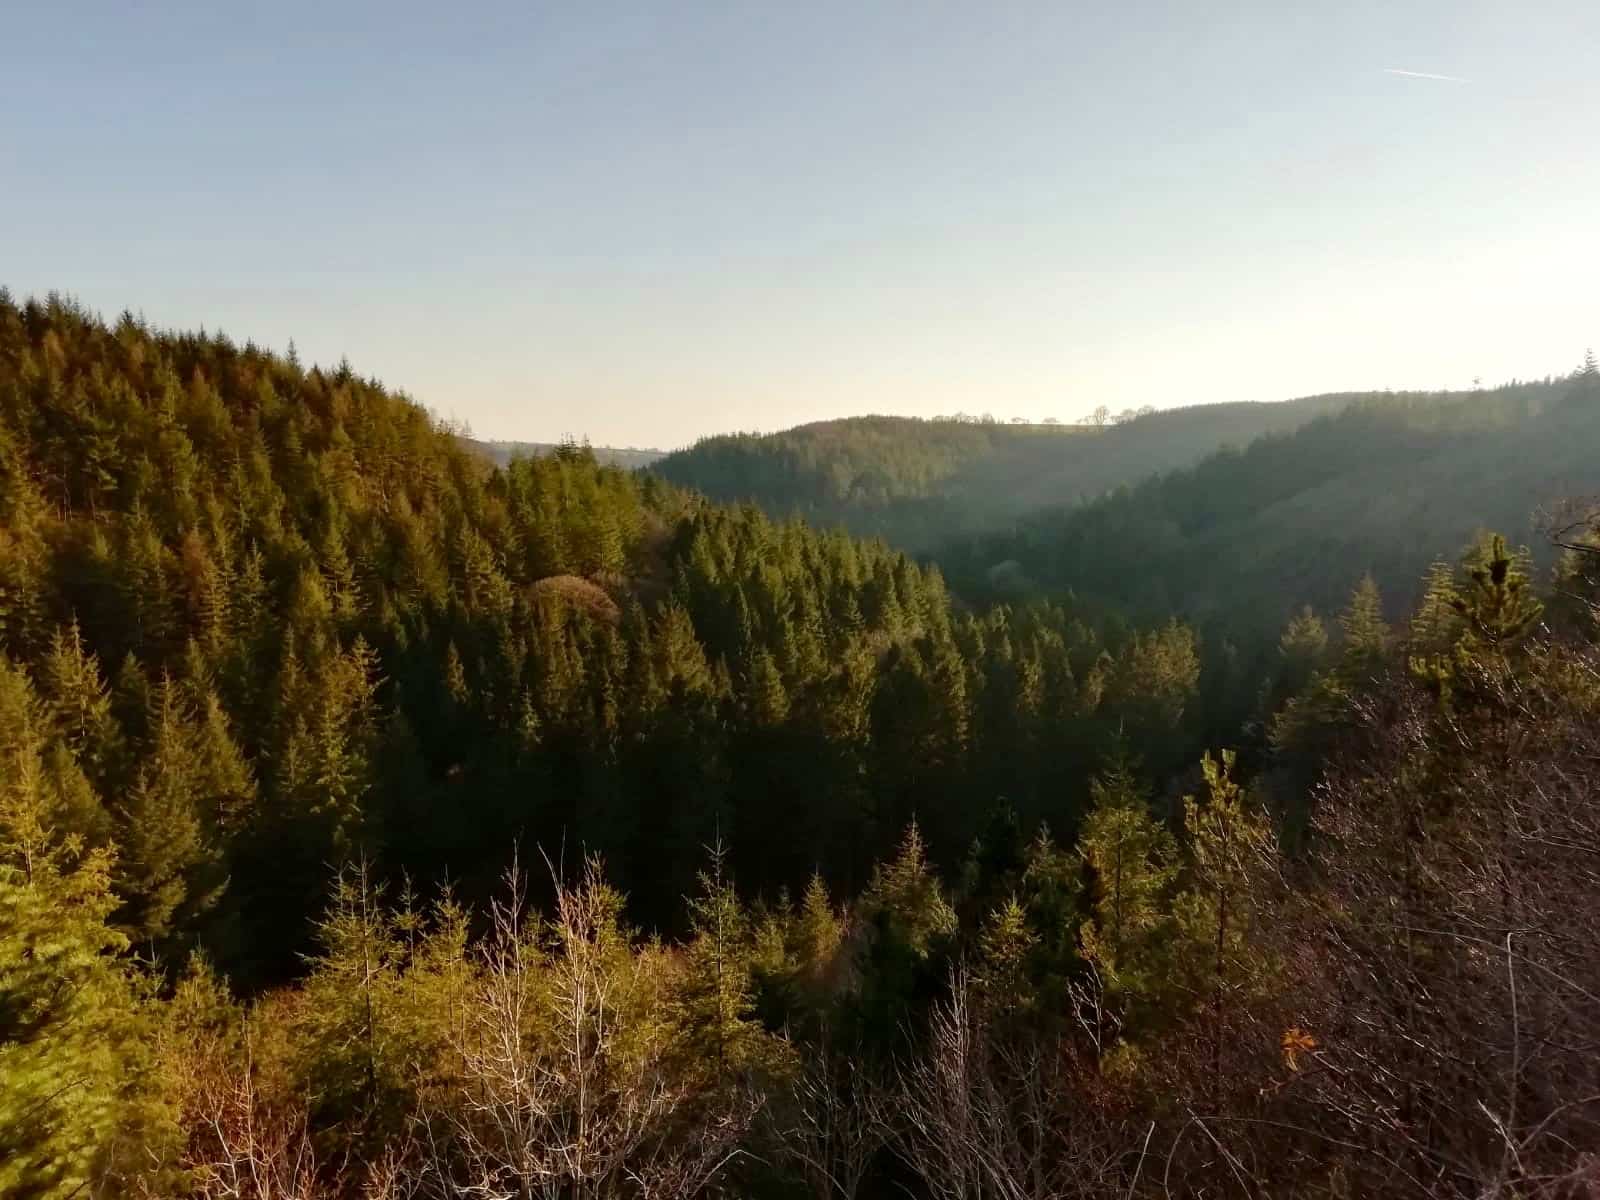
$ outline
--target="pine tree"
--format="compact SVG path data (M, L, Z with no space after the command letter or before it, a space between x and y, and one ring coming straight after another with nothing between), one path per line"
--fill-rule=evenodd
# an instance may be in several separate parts
M1202 1000L1210 1045L1209 1079L1213 1090L1221 1085L1221 1063L1227 1023L1252 999L1261 996L1270 985L1270 963L1257 944L1267 877L1277 852L1273 832L1265 814L1251 802L1233 776L1236 759L1232 750L1217 757L1207 754L1201 762L1208 793L1203 803L1192 796L1184 797L1185 862L1189 883L1173 904L1179 962L1178 973L1190 994Z
M757 726L769 727L781 724L788 716L790 705L779 670L770 653L760 648L753 653L746 671L745 692L745 706Z
M941 962L958 927L957 917L927 860L926 847L914 821L908 828L894 857L876 867L856 907L858 935L854 938L854 968L861 982L851 1005L857 1021L857 1034L869 1044L888 1047L904 1032L907 1013L941 973Z
M190 637L197 638L213 649L225 644L228 630L229 591L223 571L214 560L205 540L197 530L191 528L185 532L178 547L176 571L182 592L181 603Z
M1154 999L1163 984L1163 942L1169 917L1171 892L1177 874L1176 847L1172 836L1154 817L1126 759L1120 757L1091 784L1092 805L1080 832L1077 851L1090 873L1090 916L1080 927L1079 940L1083 957L1096 967L1109 995L1129 1009Z
M148 515L139 508L124 524L118 559L118 580L126 629L124 645L143 656L157 658L172 648L179 629L167 570L169 555Z
M1131 722L1137 722L1147 736L1157 735L1177 725L1198 684L1200 664L1192 631L1174 620L1158 630L1132 638L1116 661L1116 669L1111 679L1108 698Z
M143 987L116 955L128 944L107 922L118 901L110 888L114 857L109 849L86 850L80 836L62 833L54 821L60 800L50 795L36 701L19 670L0 659L0 1005L0 1195L48 1198L131 1192L135 1177L168 1164L175 1132L152 1087Z
M121 733L112 712L111 698L97 660L84 644L77 621L55 632L40 672L40 687L56 728L76 760L96 787L105 792L114 782L123 764L124 750Z
M676 603L667 606L659 616L651 635L657 659L658 677L665 681L670 689L693 694L711 690L713 680L705 651L697 637L694 625L687 610Z
M1445 561L1437 558L1430 566L1425 577L1423 595L1410 624L1408 646L1413 656L1447 654L1454 648L1461 633L1461 615L1457 607L1460 599L1454 569Z
M31 476L22 441L10 429L0 411L0 650L21 656L37 651L44 622L47 550L41 535L46 521L46 504Z
M1047 1013L1062 1013L1068 979L1080 970L1079 927L1084 905L1084 863L1079 854L1058 846L1047 824L1042 823L1025 851L1019 895L1030 926L1038 940L1033 954L1037 1009Z
M1342 640L1340 671L1343 678L1351 682L1366 678L1380 666L1387 649L1389 631L1382 614L1382 601L1376 584L1370 574L1363 577L1353 592L1346 608L1339 618Z
M1024 907L1013 895L989 914L979 935L974 980L983 1003L990 1013L1003 1021L1017 1018L1032 1007L1034 992L1029 974L1030 960L1039 940L1029 927Z
M877 869L861 900L863 914L876 922L885 937L918 959L924 959L934 952L940 939L954 932L956 925L955 913L946 900L937 878L927 861L926 849L917 824L913 821L908 827L895 856Z
M125 901L117 917L138 944L167 938L216 902L222 887L221 857L201 776L204 765L197 754L192 715L184 707L177 685L165 678L156 693L154 710L148 720L152 747L124 804L118 809L117 838L122 849L115 886Z
M1465 623L1468 652L1503 657L1509 649L1528 636L1538 624L1544 607L1531 593L1525 569L1509 551L1502 535L1494 534L1475 551L1467 573L1468 587L1466 593L1452 599L1452 607Z
M824 980L832 970L844 938L844 925L833 907L827 886L819 872L813 872L801 900L799 913L793 925L792 949L803 976L814 982Z
M252 767L234 740L231 724L216 693L207 689L199 695L197 721L193 733L193 742L204 820L221 835L237 834L247 826L253 815L256 798L256 785Z
M330 519L325 530L318 557L327 592L331 600L333 614L338 620L348 622L356 615L360 604L360 596L354 567L347 552L343 533L337 521Z
M111 710L124 737L131 745L131 753L142 753L147 749L151 738L150 716L154 710L154 694L149 675L142 664L131 652L121 662L113 684L111 695Z
M1284 675L1289 691L1298 691L1314 671L1320 667L1326 654L1328 639L1324 623L1310 606L1306 606L1290 620L1279 640L1279 652L1284 664Z
M688 901L692 937L686 949L683 975L677 997L677 1012L691 1051L702 1059L719 1085L729 1083L734 1074L751 1068L760 1052L762 1039L754 1021L754 995L750 968L752 927L725 870L726 853L719 843L710 848L711 866L699 876L699 893Z
M405 944L364 859L341 870L335 882L332 904L317 928L318 950L311 960L311 973L306 985L301 1074L314 1086L313 1106L332 1115L347 1117L362 1109L370 1114L380 1103L391 1102L401 1093L406 1065L393 1049L394 1023L391 1007L400 988L399 972Z

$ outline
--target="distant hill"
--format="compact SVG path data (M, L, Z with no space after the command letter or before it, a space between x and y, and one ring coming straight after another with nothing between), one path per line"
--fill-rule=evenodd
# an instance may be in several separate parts
M553 453L558 447L558 443L546 443L507 441L486 441L474 439L462 439L469 447L487 456L500 466L505 466L516 457L542 457ZM651 448L589 447L597 462L604 466L615 466L627 469L635 469L648 466L662 458L666 452Z
M954 533L992 529L1042 506L1083 501L1156 472L1191 464L1225 444L1243 445L1264 434L1294 429L1320 414L1347 406L1356 395L1331 395L1277 403L1232 403L1173 409L1106 426L1002 424L876 416L815 423L768 435L740 434L709 437L660 459L651 467L658 475L722 501L753 501L777 516L798 514L816 522L844 525L854 533L883 536L907 548L926 550Z
M1403 393L1368 396L1291 431L1260 438L1244 449L1226 449L1187 469L1161 473L1089 504L1036 510L1004 531L950 539L934 553L953 585L970 599L1073 594L1136 619L1171 613L1233 629L1279 621L1302 602L1334 609L1363 573L1371 571L1395 609L1408 599L1430 559L1463 550L1480 529L1496 529L1545 558L1534 513L1560 497L1600 492L1600 374L1468 393Z

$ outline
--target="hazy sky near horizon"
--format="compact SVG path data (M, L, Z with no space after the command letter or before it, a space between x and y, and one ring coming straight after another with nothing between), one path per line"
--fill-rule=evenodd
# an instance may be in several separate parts
M1093 408L1264 399L1350 388L1464 386L1569 369L1600 336L1599 6L1593 0L1166 3L669 4L193 3L19 5L5 15L0 61L0 282L19 295L61 289L110 317L127 307L164 326L212 328L376 376L487 437L546 440L570 431L603 444L679 446L700 434L869 412L1075 418Z

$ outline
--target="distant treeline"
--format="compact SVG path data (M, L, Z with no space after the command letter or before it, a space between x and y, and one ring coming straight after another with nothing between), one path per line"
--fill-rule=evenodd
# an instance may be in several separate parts
M1156 412L1129 412L1120 419L1080 425L1021 425L953 418L929 420L876 416L817 423L770 435L742 434L707 438L661 459L650 468L665 478L724 502L753 501L775 516L799 515L818 524L837 525L923 553L954 533L993 530L1040 506L1083 501L1156 472L1190 464L1222 445L1243 445L1265 433L1296 428L1317 414L1340 406L1345 398L1319 397L1285 404L1223 404Z
M519 457L541 457L553 454L572 441L552 443L484 440L464 438L469 447L486 455L499 466L508 466L513 459ZM664 451L646 448L622 447L593 447L584 442L583 445L601 465L632 469L647 467L664 456Z

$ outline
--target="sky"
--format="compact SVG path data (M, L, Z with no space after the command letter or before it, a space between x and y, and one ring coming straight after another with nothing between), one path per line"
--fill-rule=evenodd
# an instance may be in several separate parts
M1075 419L1094 409L1276 399L1338 389L1464 387L1569 370L1600 337L1600 7L1591 0L1454 0L1027 3L605 3L138 3L10 5L0 31L0 282L18 296L61 290L111 318L127 308L159 326L215 330L377 377L483 437L676 447L703 435L869 412Z

